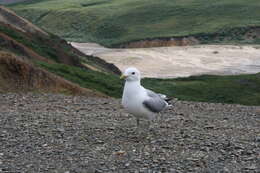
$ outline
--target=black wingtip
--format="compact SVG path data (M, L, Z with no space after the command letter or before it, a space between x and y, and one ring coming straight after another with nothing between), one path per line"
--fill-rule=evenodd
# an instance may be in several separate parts
M170 102L168 101L170 101L174 98L170 98L166 97L164 100L168 103Z

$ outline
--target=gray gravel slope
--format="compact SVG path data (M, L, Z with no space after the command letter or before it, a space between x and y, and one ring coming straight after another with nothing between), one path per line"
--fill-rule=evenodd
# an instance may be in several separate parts
M76 173L85 172L89 173L110 172L170 172L174 173L195 172L253 172L260 172L260 107L250 107L238 105L230 105L174 101L174 107L167 110L153 123L153 131L149 132L145 129L137 131L135 119L124 112L120 105L120 100L80 97L46 94L34 94L0 94L0 172L41 172Z

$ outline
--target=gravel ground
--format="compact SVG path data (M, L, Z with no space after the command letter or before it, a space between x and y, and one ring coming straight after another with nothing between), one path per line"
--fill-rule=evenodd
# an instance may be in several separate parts
M31 94L0 94L0 172L35 172L82 173L138 172L149 173L169 172L173 173L200 172L218 173L239 172L260 172L260 107L250 107L238 105L230 105L174 101L174 106L165 112L153 122L153 132L145 129L145 121L142 129L136 129L136 122L134 118L126 113L120 106L120 100L80 97L46 94Z

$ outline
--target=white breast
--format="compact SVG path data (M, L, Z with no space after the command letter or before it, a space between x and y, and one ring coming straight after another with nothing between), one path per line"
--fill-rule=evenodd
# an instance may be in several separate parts
M151 119L152 115L152 113L146 109L143 105L143 101L148 97L146 92L145 90L140 84L132 82L126 82L124 89L122 100L122 104L126 111L132 114L138 118L140 118Z

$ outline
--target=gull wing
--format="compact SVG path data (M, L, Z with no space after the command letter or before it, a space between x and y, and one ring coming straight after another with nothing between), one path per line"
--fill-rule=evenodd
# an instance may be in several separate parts
M161 111L168 105L166 101L164 99L165 96L161 94L158 94L150 90L146 89L147 94L149 97L149 99L148 99L144 101L143 100L143 105L149 110L152 112L157 113Z

